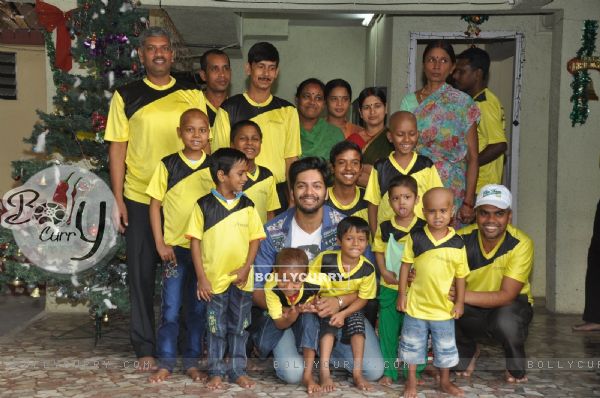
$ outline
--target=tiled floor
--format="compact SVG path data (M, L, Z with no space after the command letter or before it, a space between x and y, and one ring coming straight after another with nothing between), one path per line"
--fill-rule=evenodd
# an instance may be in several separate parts
M133 368L133 356L126 335L127 322L115 316L104 328L106 334L95 347L92 336L94 322L89 316L78 314L51 314L41 313L25 329L0 337L0 396L13 397L185 397L189 396L240 397L287 397L305 396L302 387L285 385L277 381L272 370L255 370L249 374L258 381L256 388L245 391L231 384L226 391L210 392L200 383L193 383L182 374L176 372L169 381L158 385L147 383L147 374L136 373ZM502 380L503 361L498 347L484 347L479 366L490 370L478 370L470 380L460 378L456 383L463 388L467 397L593 397L600 396L600 333L576 334L571 332L570 326L580 321L577 316L551 314L541 308L536 308L527 346L530 370L528 384L510 385ZM326 395L347 397L376 396L399 396L404 389L400 384L390 388L377 387L374 392L362 393L351 387L348 378L338 373L339 391ZM432 379L428 379L420 391L420 397L445 396L436 390ZM269 368L269 363L261 363L260 367ZM3 312L2 319L12 315Z

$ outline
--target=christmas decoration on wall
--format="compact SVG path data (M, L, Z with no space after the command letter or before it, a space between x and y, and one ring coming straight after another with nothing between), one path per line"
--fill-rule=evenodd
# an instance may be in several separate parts
M36 0L35 12L37 13L40 24L45 28L47 32L53 32L56 28L56 54L54 62L54 66L66 72L72 68L72 58L70 49L71 45L71 40L67 26L67 22L71 17L71 11L64 12L55 6L44 2L40 0Z
M464 15L460 18L469 24L464 34L469 37L478 37L481 31L482 30L478 27L489 19L489 15Z
M19 183L23 183L40 171L52 165L70 165L86 168L108 183L107 144L103 141L110 99L115 88L141 77L137 73L140 68L137 54L138 36L148 26L148 13L129 0L78 0L76 9L65 12L38 0L36 8L41 20L50 14L57 20L48 24L47 29L58 29L62 20L67 33L68 49L74 61L80 63L77 73L69 73L59 60L63 55L62 40L57 40L56 46L50 33L45 33L46 48L50 63L56 92L53 98L54 109L47 112L38 111L39 121L34 125L32 134L26 141L35 147L36 158L13 160L12 165L12 178ZM0 227L0 289L22 291L36 296L44 291L41 286L49 286L60 300L80 300L89 302L91 310L100 318L109 311L127 311L129 306L123 241L119 241L115 255L108 257L107 261L72 276L45 271L35 266L19 251L10 230ZM98 225L89 225L85 232L89 237L98 232ZM65 197L60 192L54 202L61 204ZM51 181L39 181L40 187ZM59 212L51 212L55 216L60 216Z
M570 116L573 128L577 124L584 125L587 119L589 113L588 100L598 100L598 97L594 91L591 78L588 71L590 69L600 70L600 57L594 56L598 25L598 21L594 20L585 20L584 25L582 39L582 46L577 52L576 57L568 61L567 70L573 74L573 82L570 84L573 91L570 100L573 104L573 108Z

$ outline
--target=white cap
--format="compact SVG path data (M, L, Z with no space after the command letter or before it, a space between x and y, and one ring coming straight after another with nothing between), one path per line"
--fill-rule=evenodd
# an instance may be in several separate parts
M504 209L511 208L512 202L512 196L510 192L506 187L502 185L490 184L483 186L476 198L475 208L483 205L491 205L496 207L500 209Z

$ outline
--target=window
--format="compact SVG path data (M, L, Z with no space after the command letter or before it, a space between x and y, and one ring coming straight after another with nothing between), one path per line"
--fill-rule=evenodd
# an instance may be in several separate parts
M0 99L13 100L17 100L16 81L16 58L15 53L4 52L0 52Z

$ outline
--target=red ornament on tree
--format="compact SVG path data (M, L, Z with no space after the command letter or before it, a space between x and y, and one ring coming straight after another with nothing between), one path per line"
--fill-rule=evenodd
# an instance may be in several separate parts
M92 127L95 132L103 131L106 127L107 120L106 116L103 115L98 112L93 112L91 117L92 121Z

